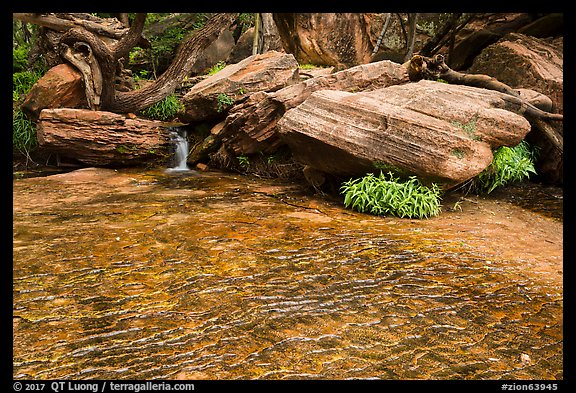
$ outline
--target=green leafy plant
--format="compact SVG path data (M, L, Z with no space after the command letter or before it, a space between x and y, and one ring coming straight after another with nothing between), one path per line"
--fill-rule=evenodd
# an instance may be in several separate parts
M29 48L25 47L19 47L13 49L13 72L20 72L25 71L28 67L28 56Z
M16 102L21 95L27 94L35 83L39 80L42 75L40 72L35 72L26 71L20 72L13 73L13 98Z
M171 94L155 104L141 111L141 114L151 119L165 121L171 120L175 118L179 111L183 109L183 105L175 95Z
M36 132L36 128L34 124L25 114L20 108L19 102L25 94L26 95L41 76L41 72L32 72L26 71L13 73L13 129L12 140L13 148L24 155L29 156L31 151L37 146Z
M534 167L535 153L526 141L522 141L516 147L508 147L504 146L500 147L494 151L492 163L481 173L475 178L474 185L477 192L489 193L499 187L515 182L521 181L529 178L531 174L537 174Z
M221 112L231 105L235 102L233 98L229 97L227 94L223 93L219 93L217 97L217 112Z
M241 26L241 33L245 33L249 28L254 26L255 22L255 14L253 13L240 13L238 16L237 21L239 25L240 28Z
M213 65L207 73L207 75L213 75L220 71L226 67L226 65L225 61L220 61Z
M392 215L400 217L417 218L426 218L438 215L441 210L441 190L439 186L433 183L431 187L424 186L415 176L410 176L408 180L402 182L389 171L388 177L381 171L379 177L371 173L359 179L352 179L342 184L340 190L344 196L344 205L360 212L378 215Z
M37 146L36 131L34 123L28 119L22 111L19 109L13 112L13 147L15 148L23 154L28 156L31 151Z
M175 51L178 46L183 40L187 32L183 27L179 26L174 26L165 30L162 35L156 36L151 40L152 52L155 57L157 57L172 53Z
M135 72L133 76L134 81L137 82L141 80L145 80L149 78L149 71L147 70L140 70L136 72Z
M191 31L201 28L208 21L209 14L203 13L190 14L180 13L148 13L145 23L145 33L150 43L150 48L146 49L135 47L131 50L129 55L130 63L130 69L134 72L142 68L147 69L150 73L150 79L154 78L169 66L176 53L178 47L182 42L186 40ZM129 14L129 18L133 19L136 14Z
M242 168L246 169L250 166L250 162L249 157L244 155L241 155L237 157L239 163Z

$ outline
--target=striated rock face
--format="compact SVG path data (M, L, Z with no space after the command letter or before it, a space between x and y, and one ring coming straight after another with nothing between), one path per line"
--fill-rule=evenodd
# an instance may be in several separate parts
M162 122L142 119L132 119L116 113L81 109L58 108L60 109L45 109L41 113L37 127L37 136L39 144L48 150L59 153L89 165L134 165L148 163L153 160L163 159L170 152L171 146L167 129L170 126Z
M22 108L29 117L35 121L37 120L42 110L48 108L60 108L64 107L75 108L85 107L87 106L81 73L72 66L67 64L60 64L47 71L45 75L34 85L26 97L24 102Z
M369 34L370 27L365 15L361 13L275 13L274 17L284 48L287 52L292 53L300 63L309 63L317 65L338 65L343 64L348 67L368 63L373 49Z
M507 35L499 41L483 50L481 54L476 58L469 72L489 75L514 88L525 88L535 90L548 96L552 99L554 112L563 113L563 39L540 39L515 33Z
M228 148L236 154L250 154L258 152L273 152L282 142L276 131L277 123L286 111L302 103L316 90L334 90L349 91L370 90L408 82L408 76L406 68L400 64L389 61L382 61L357 66L331 74L315 77L299 83L288 86L273 93L258 92L252 95L244 102L235 106L230 112L225 122L222 132L224 142Z
M530 130L530 125L524 117L504 109L506 105L504 94L490 90L426 81L421 82L387 87L369 92L353 93L321 90L314 93L300 105L288 111L278 123L279 132L283 141L288 144L297 160L317 170L341 177L358 177L378 169L389 170L408 175L416 175L428 181L438 182L446 188L455 186L477 175L492 162L492 149L502 145L513 146L519 143Z
M563 114L563 37L542 39L515 33L506 35L501 40L485 49L475 60L469 72L488 74L515 88L531 89L547 96L552 103L546 110ZM540 149L536 167L540 180L554 184L563 184L563 149L560 142L563 138L563 124L557 122L547 125L540 122L526 138L529 142Z
M238 63L227 66L222 70L192 87L181 100L186 108L180 119L184 122L201 121L225 116L226 112L233 103L244 99L250 94L260 91L273 92L291 84L299 82L298 65L293 55L270 51L265 53L251 56ZM217 98L225 94L229 103Z

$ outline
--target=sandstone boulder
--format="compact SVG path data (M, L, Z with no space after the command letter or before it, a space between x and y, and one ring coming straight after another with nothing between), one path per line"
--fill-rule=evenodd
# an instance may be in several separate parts
M453 187L475 177L492 162L492 149L502 145L513 146L519 143L530 130L530 123L522 116L501 108L506 107L505 94L491 90L427 81L393 86L367 92L353 93L323 90L314 92L300 105L288 111L278 123L279 132L282 139L291 149L295 159L312 168L341 178L356 177L379 170L390 171L405 175L416 175L428 182L437 182L445 188Z
M110 112L81 109L59 108L42 110L37 127L37 138L40 146L51 152L55 152L89 165L101 166L112 165L133 165L148 164L154 161L163 160L170 154L173 148L169 136L170 125L162 122L128 117Z
M272 153L282 142L276 131L276 124L287 110L297 106L303 102L316 90L338 90L355 92L365 90L370 90L408 82L408 76L406 68L400 64L385 60L380 62L360 65L331 74L311 78L299 83L291 85L272 93L259 92L250 96L247 100L232 108L226 120L221 134L224 142L229 150L233 151L235 155L262 152Z
M292 84L299 82L298 65L293 55L272 51L251 56L235 64L229 65L220 71L195 85L186 93L182 100L185 108L179 119L184 122L193 122L224 117L229 108L235 103L258 91L272 92Z
M343 64L348 67L369 63L373 47L368 32L370 28L369 21L364 13L274 13L274 19L284 48L288 53L292 53L301 64L308 63L319 65L329 65L334 66Z
M553 112L563 113L563 38L553 39L540 39L521 34L514 33L507 35L497 42L485 48L475 60L469 72L489 75L514 88L525 88L537 91L550 97L553 103Z
M63 108L61 107L76 108L87 107L87 103L82 78L82 74L72 66L67 64L60 64L47 71L45 75L38 80L27 95L22 105L22 109L32 120L36 121L43 109L50 108Z
M245 31L239 38L225 62L229 64L237 63L248 57L252 55L253 42L254 34L254 27L251 27Z
M224 61L227 59L235 45L234 38L231 31L227 30L224 30L217 39L204 50L201 55L194 64L191 70L191 74L196 75L204 73L220 61Z

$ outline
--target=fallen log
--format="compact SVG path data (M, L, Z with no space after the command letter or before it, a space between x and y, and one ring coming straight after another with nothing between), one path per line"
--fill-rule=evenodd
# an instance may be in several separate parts
M40 146L48 151L53 152L89 165L98 166L112 166L123 165L134 166L154 163L160 161L167 162L173 152L173 147L170 141L169 134L170 124L149 120L128 117L110 112L96 111L84 109L59 108L42 110L37 127L37 138Z

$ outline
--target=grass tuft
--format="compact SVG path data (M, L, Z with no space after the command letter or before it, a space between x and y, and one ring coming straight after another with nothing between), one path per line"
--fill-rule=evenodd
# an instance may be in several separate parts
M149 119L165 121L173 120L177 115L179 111L183 109L183 105L173 93L155 104L141 111L141 114Z
M17 149L21 154L28 156L33 149L37 146L36 131L34 123L28 119L22 111L19 109L13 112L13 148Z
M481 173L474 179L474 188L477 193L490 193L495 189L511 183L521 181L529 178L531 174L537 174L534 166L535 154L528 143L523 141L514 147L508 147L504 146L500 147L494 151L492 163Z
M389 171L388 178L381 171L379 177L371 173L359 179L352 179L343 183L340 189L344 196L344 205L360 212L378 215L392 215L404 218L427 218L438 215L441 210L441 188L433 183L431 188L421 184L415 176L411 176L407 181L402 182Z

